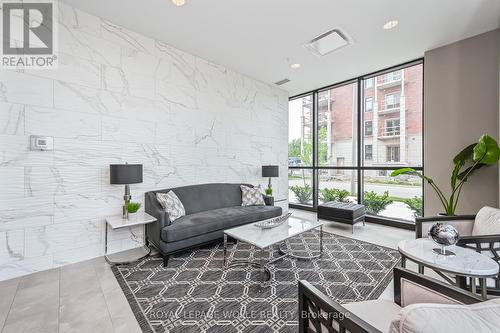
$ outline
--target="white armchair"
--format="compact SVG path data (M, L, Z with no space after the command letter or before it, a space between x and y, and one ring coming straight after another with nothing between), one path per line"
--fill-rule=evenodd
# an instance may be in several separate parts
M394 301L378 299L344 304L337 303L324 294L307 281L299 281L299 333L380 333L384 332L397 333L415 333L419 332L434 333L444 333L449 332L460 333L464 332L496 333L500 324L500 299L490 300L482 303L479 297L453 286L396 266L394 270Z
M489 207L484 207L475 215L447 216L439 216L416 219L416 238L427 237L427 232L434 223L439 222L449 224L453 226L458 230L460 237L457 245L463 247L472 249L480 253L487 255L500 264L500 209ZM488 294L493 295L500 296L500 280L498 275L496 278L488 282ZM457 281L462 288L467 289L471 289L465 277L457 277Z

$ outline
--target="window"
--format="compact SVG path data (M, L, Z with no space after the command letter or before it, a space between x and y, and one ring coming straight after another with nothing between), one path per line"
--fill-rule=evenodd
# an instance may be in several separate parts
M399 66L391 72L385 71L366 79L359 77L345 83L316 90L309 94L290 99L289 150L289 199L292 207L302 207L307 206L311 209L316 209L318 204L326 201L359 202L366 206L369 221L377 222L379 217L388 218L397 222L412 221L417 217L422 215L422 182L419 177L404 175L394 178L390 176L393 169L401 167L410 167L419 171L423 170L422 147L423 143L422 132L423 63L417 61L404 66ZM375 95L381 101L377 109Z
M401 80L401 72L399 69L398 71L394 71L386 74L385 77L385 82L389 83L392 82Z
M385 97L385 99L386 109L390 109L399 108L400 106L400 94L398 93L395 93L391 94L387 94Z
M370 162L373 158L373 145L365 145L365 160L370 160Z
M289 181L289 194L288 192L289 203L304 206L313 206L313 173L311 169L297 168L299 169L293 168L295 169L289 169L288 179Z
M398 119L389 119L385 121L385 128L384 135L387 136L396 136L400 135L400 120Z
M367 97L365 100L365 112L369 112L373 111L373 98L371 97Z
M365 136L372 136L373 134L373 122L371 121L366 121L365 124Z
M312 94L307 96L290 101L289 106L289 128L288 151L288 159L289 166L312 166L312 153L313 149L312 145L313 115L313 98Z
M357 91L357 83L351 83L318 92L318 100L327 99L331 101L330 103L318 103L317 112L318 140L318 158L317 162L319 166L337 166L339 158L343 159L342 166L353 166L357 164L357 105L356 101Z
M398 146L387 146L386 149L386 161L389 162L400 162L400 147Z

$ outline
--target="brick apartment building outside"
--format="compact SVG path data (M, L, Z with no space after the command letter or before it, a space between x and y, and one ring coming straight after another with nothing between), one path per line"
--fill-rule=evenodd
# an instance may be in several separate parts
M365 166L392 166L396 168L406 166L422 166L422 65L417 65L375 77L364 81L363 95L363 142L364 150L362 154ZM357 96L357 87L354 83L321 92L318 97L318 118L319 130L326 127L326 135L321 138L328 148L326 160L320 161L320 165L337 166L356 166L356 152L357 114L356 110ZM365 176L387 176L387 171L365 171ZM304 134L309 133L308 129L304 130ZM343 171L337 171L340 175Z

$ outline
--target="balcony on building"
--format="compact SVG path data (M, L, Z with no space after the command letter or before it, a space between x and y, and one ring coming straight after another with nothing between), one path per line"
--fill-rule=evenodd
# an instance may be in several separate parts
M387 126L382 129L379 133L378 139L388 139L399 138L400 136L400 126L398 125L396 126Z
M399 70L382 75L377 78L377 88L380 89L384 89L400 85L402 81L402 74L400 70Z
M394 113L398 112L399 114L401 105L398 101L398 103L392 104L388 104L383 106L383 108L378 111L378 114L387 114Z

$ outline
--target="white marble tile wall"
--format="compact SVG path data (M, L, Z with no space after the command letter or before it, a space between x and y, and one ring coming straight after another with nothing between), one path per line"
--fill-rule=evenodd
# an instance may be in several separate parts
M273 180L276 199L287 198L287 149L288 93L131 31L64 4L60 4L59 41L60 61L58 70L0 71L0 280L83 260L102 255L104 247L104 217L121 212L123 188L109 184L109 164L127 162L144 164L144 183L131 186L133 200L142 202L144 192L148 190L211 182L245 182L265 185L267 181L259 176L262 164L279 164L282 178ZM110 234L110 251L118 251L137 246L137 239L128 231ZM55 137L54 151L29 151L29 135L46 135ZM133 232L141 237L140 228Z

